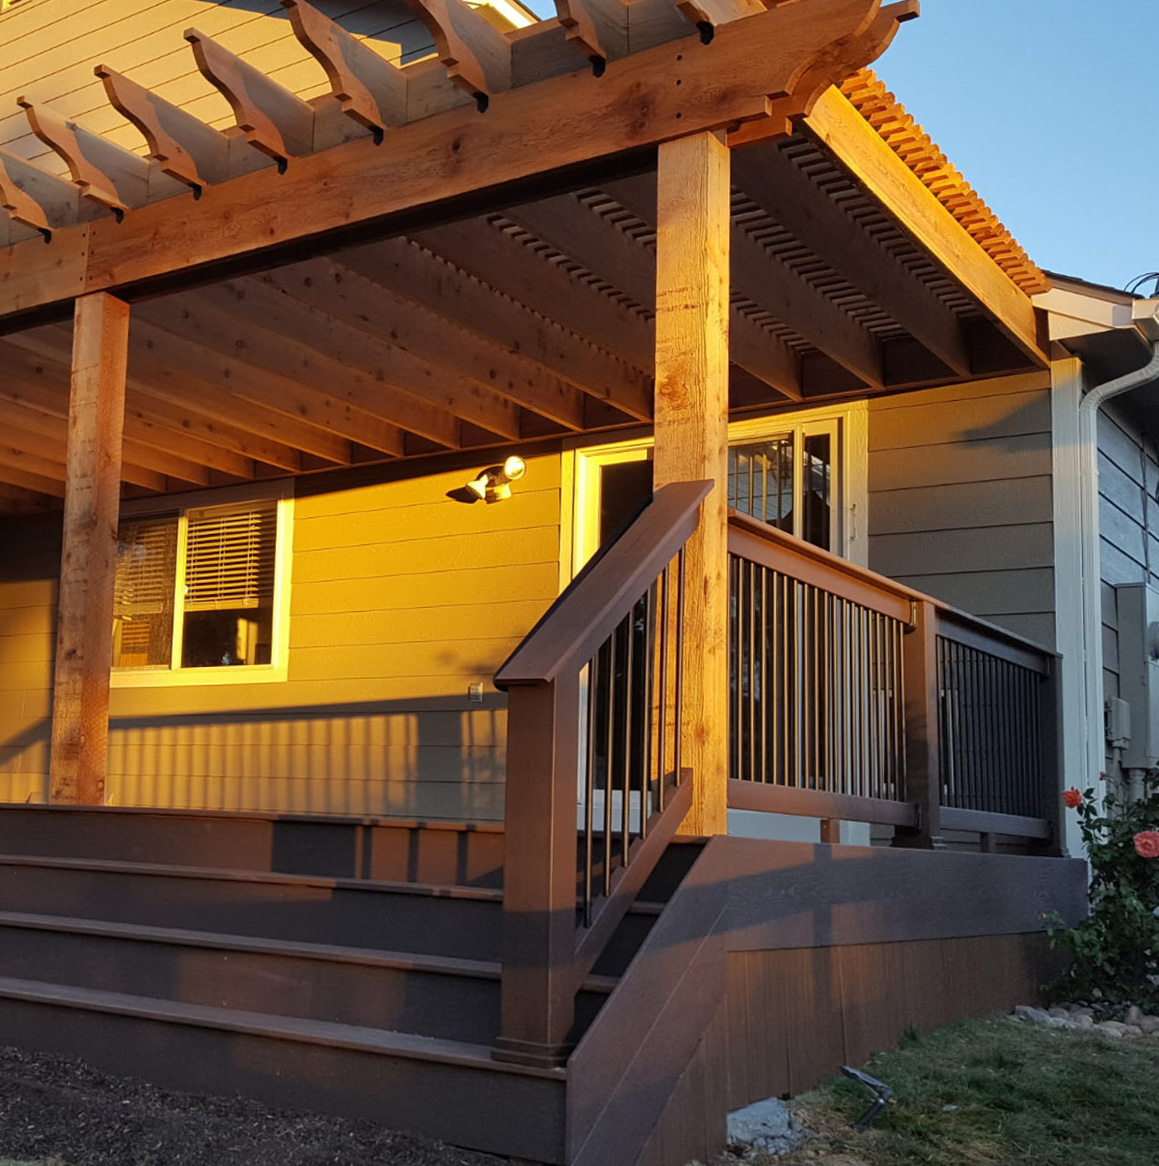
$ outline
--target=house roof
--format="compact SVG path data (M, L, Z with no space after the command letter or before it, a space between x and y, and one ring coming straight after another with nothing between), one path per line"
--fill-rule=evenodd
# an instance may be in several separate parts
M871 69L864 69L842 83L841 91L864 118L991 257L1028 296L1048 290L1050 282L995 214L928 135Z

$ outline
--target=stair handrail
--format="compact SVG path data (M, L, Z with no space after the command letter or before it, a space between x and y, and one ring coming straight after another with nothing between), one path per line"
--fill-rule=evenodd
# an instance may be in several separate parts
M496 673L495 685L508 692L508 715L501 1032L492 1054L506 1060L541 1066L563 1065L570 1047L576 996L589 970L687 812L691 785L680 763L681 663L684 546L698 527L701 504L714 485L711 481L675 482L660 488L629 525L578 574ZM618 644L630 654L632 641L642 633L647 644L646 755L638 787L629 787L630 761L640 754L625 732L624 784L613 792L610 745L604 759L601 897L593 904L593 806L595 797L593 730L597 664L602 660L611 678ZM581 871L577 821L580 782L584 781L585 863ZM612 803L620 798L619 852L613 855ZM662 673L659 706L653 706L656 672ZM659 731L653 734L653 708L659 708ZM630 666L619 674L629 685L634 675ZM674 748L666 750L670 730Z

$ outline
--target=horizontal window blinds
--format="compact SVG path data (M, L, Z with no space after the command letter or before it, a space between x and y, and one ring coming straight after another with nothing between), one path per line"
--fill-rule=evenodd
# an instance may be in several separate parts
M190 512L188 519L184 608L187 612L236 610L269 606L272 601L274 586L276 530L276 504L254 504L243 509Z
M118 533L114 604L115 616L124 618L161 613L172 609L174 597L177 532L177 518L173 515L123 523Z

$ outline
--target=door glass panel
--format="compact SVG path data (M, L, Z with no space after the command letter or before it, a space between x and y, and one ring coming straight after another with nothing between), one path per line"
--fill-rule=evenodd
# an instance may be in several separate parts
M734 446L729 449L728 471L729 477L729 507L751 516L789 533L793 532L793 453L794 441L792 433L757 442Z
M803 443L803 491L804 495L802 536L804 540L824 549L831 549L832 473L830 434L825 433L805 436Z
M601 467L599 527L599 545L604 546L621 531L651 497L653 490L653 464L650 458L608 464Z

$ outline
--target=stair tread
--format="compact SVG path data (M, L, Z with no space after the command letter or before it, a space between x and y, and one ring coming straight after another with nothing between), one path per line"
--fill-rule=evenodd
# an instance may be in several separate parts
M335 888L389 894L401 894L438 898L464 899L489 902L502 902L503 893L500 889L309 875L227 868L203 867L96 859L0 854L0 866L20 866L150 875L165 877Z
M0 927L15 927L211 948L403 969L425 971L498 980L501 971L499 962L301 941L65 916L0 910Z
M452 1064L510 1074L562 1080L567 1078L565 1069L548 1069L493 1060L487 1046L446 1039L332 1022L222 1008L37 981L0 977L0 997L203 1027L350 1049L355 1051Z

